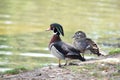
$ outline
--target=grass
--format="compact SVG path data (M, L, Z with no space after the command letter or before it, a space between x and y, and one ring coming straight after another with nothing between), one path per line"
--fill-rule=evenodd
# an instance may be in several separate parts
M96 63L94 64L87 64L79 66L71 66L67 68L74 72L78 74L86 74L86 76L93 76L98 78L102 77L101 76L98 70L97 64Z
M111 50L109 53L109 55L118 54L120 54L120 48L118 48Z
M4 68L9 67L9 64L2 64L1 66L0 64L0 68Z
M120 64L112 64L112 65L107 63L103 63L105 64L101 63L97 62L99 63L86 64L78 66L71 66L65 67L68 69L78 74L85 74L87 76L92 76L97 79L100 80L98 79L102 80L100 79L105 79L106 77L107 76L111 76L107 78L112 78L110 79L117 77L115 76L120 76L120 72L117 71L120 71ZM114 70L112 73L111 71L114 69Z
M3 72L3 74L12 75L20 73L25 72L29 70L31 70L27 68L22 66L18 66L20 67L17 67L11 70L9 70L5 72Z
M96 64L91 64L93 65L89 64L84 64L86 65L78 66L70 66L67 68L73 71L73 72L82 73L86 73L86 72L91 70L96 66L98 65Z
M4 69L5 68L10 68L13 70L9 70L4 72L0 72L0 73L7 74L11 74L9 75L13 74L17 74L23 72L27 72L25 71L32 70L38 68L39 68L50 65L51 63L55 63L59 62L55 60L57 59L51 58L43 58L39 57L41 58L37 57L27 57L14 55L12 56L7 56L7 61L8 59L9 61L7 63L3 64L0 65L0 67ZM2 56L3 59L2 58L3 61L1 62L4 62L3 58L4 59L6 56Z
M111 75L116 76L120 76L120 73L116 72L115 72Z

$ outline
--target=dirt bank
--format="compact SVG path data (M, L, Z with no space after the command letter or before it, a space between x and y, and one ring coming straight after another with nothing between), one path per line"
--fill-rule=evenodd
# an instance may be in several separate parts
M104 57L100 57L97 59L93 60L89 60L85 62L80 62L78 61L74 62L78 65L71 65L60 68L56 66L51 66L45 67L38 69L37 69L23 73L22 73L15 75L3 75L0 80L120 80L120 54L116 54L118 55L113 55Z

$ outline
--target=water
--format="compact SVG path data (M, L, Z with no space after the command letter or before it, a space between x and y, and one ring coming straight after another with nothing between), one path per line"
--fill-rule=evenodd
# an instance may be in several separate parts
M47 57L54 58L54 56L50 54L38 53L40 54L36 53L23 53L19 55L23 56L27 56L38 57Z
M85 31L88 37L93 39L98 45L101 51L107 53L112 49L119 48L120 46L120 22L119 24L120 18L120 12L119 8L120 2L117 0L106 0L108 1L102 0L67 0L63 1L55 0L51 0L47 1L43 0L34 0L36 1L30 0L1 0L0 5L0 62L6 62L10 64L0 64L0 68L14 68L14 67L23 65L24 66L30 66L34 67L39 66L43 64L47 64L55 62L57 62L50 53L47 47L49 43L49 41L52 35L52 32L48 32L44 31L49 27L49 25L54 22L57 22L63 25L65 33L65 37L61 37L65 42L72 43L72 38L71 38L76 31L80 30Z

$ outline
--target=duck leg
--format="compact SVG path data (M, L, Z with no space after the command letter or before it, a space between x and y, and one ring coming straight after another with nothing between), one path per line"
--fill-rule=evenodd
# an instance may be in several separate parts
M67 66L68 61L67 59L64 65L65 66Z
M59 67L61 67L61 60L59 58Z

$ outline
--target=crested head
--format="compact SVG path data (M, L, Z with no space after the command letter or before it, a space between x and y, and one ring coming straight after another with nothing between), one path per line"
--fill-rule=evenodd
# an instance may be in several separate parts
M77 33L76 31L73 37L73 38L77 39L86 38L86 34L82 31L77 31Z
M53 23L51 24L50 25L50 30L52 30L55 34L56 32L58 36L59 35L61 34L63 37L64 35L63 27L59 24L57 23Z

